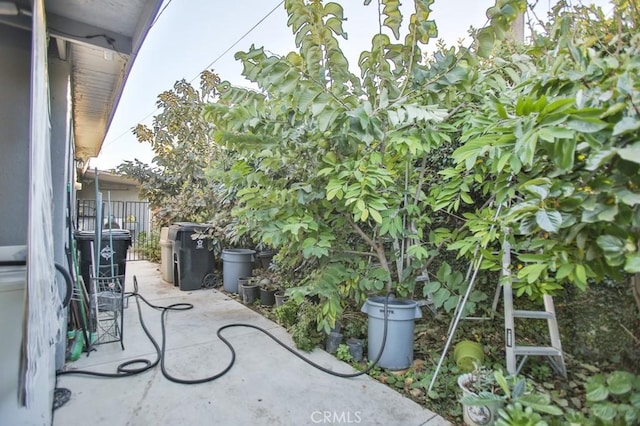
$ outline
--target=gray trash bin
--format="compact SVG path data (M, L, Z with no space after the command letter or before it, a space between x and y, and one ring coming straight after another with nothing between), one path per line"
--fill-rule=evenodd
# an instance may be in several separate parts
M238 278L245 277L250 277L252 274L256 251L248 249L226 249L222 251L221 258L223 262L223 289L228 292L238 293Z
M386 344L377 365L392 370L402 370L410 367L413 362L413 342L414 320L423 316L415 301L404 299L390 298L387 306L388 312ZM376 360L383 342L385 296L378 296L367 299L361 310L368 315L368 360Z

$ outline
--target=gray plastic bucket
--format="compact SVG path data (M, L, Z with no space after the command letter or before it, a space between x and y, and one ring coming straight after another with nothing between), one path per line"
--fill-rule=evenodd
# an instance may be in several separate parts
M255 251L248 249L227 249L222 251L221 258L223 262L223 287L226 292L239 293L238 282L238 278L251 276L255 259Z
M413 342L414 320L422 316L421 311L414 300L389 298L388 305L388 318L387 335L384 350L377 364L378 366L392 370L401 370L411 367L413 360ZM361 310L368 315L368 360L376 360L383 342L384 326L384 296L378 296L367 299Z

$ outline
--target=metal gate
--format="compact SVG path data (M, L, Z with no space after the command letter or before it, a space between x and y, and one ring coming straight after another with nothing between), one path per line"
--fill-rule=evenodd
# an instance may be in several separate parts
M127 253L127 260L155 260L154 252L159 250L159 230L153 228L148 202L138 201L103 201L102 218L96 218L96 200L77 200L76 221L76 230L95 230L96 220L100 220L104 229L110 227L114 229L125 229L130 231L132 239L132 244Z

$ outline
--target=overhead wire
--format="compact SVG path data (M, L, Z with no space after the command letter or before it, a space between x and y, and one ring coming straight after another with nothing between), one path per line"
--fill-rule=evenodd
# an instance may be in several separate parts
M168 0L153 21L150 26L150 28L154 28L153 27L157 22L167 8L172 2L174 0Z
M195 76L188 82L191 83L198 78L200 74L213 66L238 44L252 32L270 16L282 5L284 4L284 0L281 0L255 24L239 38L219 55L214 59ZM114 138L106 142L103 146L103 148L110 146L125 136L130 134L134 127L131 127L127 130L126 130ZM136 121L136 124L143 122L160 110L160 108L156 108L141 119ZM152 24L153 27L160 16L173 0L169 0Z

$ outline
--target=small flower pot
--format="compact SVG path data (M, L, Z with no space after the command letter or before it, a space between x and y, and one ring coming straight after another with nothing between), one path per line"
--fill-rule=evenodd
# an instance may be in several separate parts
M349 349L349 352L354 361L359 362L363 359L363 344L362 340L354 338L349 338L346 342Z
M466 425L471 426L489 426L494 425L499 416L498 411L506 405L503 400L498 400L493 403L485 405L468 405L462 404L463 412L463 418ZM467 373L458 377L457 381L463 396L476 396L478 395L469 389L474 380L474 375L471 373Z
M338 346L341 344L343 337L344 336L340 333L332 331L327 335L326 342L326 347L325 347L327 352L333 354L337 351Z
M248 283L246 284L240 284L240 290L243 303L247 305L253 304L260 295L260 289L256 284Z
M464 372L472 372L475 368L474 364L481 365L484 361L484 353L482 345L480 343L466 340L460 342L455 346L453 355L457 366Z
M278 306L282 306L286 301L288 297L286 296L285 295L283 291L277 291L275 294L275 305Z
M257 254L257 259L261 268L265 270L268 270L273 258L276 253L277 252L269 250L267 251L262 251Z
M259 291L260 291L260 299L261 305L266 306L273 306L275 303L275 294L276 290L267 288L261 287Z
M242 292L243 291L243 287L242 286L249 284L251 281L251 277L242 277L238 278L238 297L240 298L240 302L244 300L244 296Z

